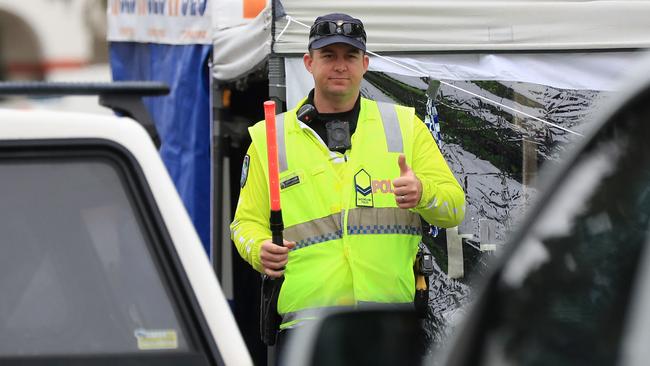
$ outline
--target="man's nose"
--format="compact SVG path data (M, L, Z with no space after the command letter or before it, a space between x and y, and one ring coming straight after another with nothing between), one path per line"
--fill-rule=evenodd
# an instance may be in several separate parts
M347 70L347 65L342 61L337 61L335 65L335 70L338 72L342 72Z

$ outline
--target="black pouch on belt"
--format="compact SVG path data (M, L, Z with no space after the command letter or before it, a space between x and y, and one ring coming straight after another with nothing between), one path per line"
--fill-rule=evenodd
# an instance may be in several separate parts
M414 306L419 317L421 318L425 318L429 300L429 278L433 273L434 268L433 261L433 255L429 253L425 253L421 246L416 255L416 259L414 265L414 271L416 282L416 289L414 297Z
M260 332L262 340L267 346L271 346L275 345L281 322L281 318L277 310L277 305L279 294L284 278L285 277L273 278L263 275L261 291L260 318Z

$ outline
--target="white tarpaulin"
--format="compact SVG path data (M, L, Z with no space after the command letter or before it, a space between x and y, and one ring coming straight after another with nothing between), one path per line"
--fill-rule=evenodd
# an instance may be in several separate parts
M299 56L306 50L309 26L317 16L331 12L345 12L363 19L368 35L368 50L383 54L389 53L395 60L430 76L441 79L509 80L533 82L562 87L608 90L612 80L632 61L631 52L610 52L650 46L650 1L615 0L607 1L445 1L423 0L396 1L380 0L332 0L327 2L308 0L276 0L275 39L272 51L283 56ZM214 63L214 77L219 80L232 80L245 75L264 62L271 52L271 4L252 21L236 25L213 25ZM408 69L374 58L370 65L374 70L412 74ZM290 73L286 79L291 83Z
M213 43L214 47L213 54L213 75L215 79L225 81L235 79L245 75L256 68L265 61L271 50L271 10L268 6L256 17L250 21L235 25L218 29L214 29Z
M284 10L292 19L310 25L318 15L335 12L343 12L359 18L364 22L368 36L368 48L376 52L456 51L571 50L637 48L650 48L650 1L627 0L563 1L457 1L411 0L402 1L386 0L333 0L325 1L281 0ZM290 24L280 39L276 39L274 51L278 53L302 53L306 47L309 29L296 24ZM284 18L276 23L277 32L285 27L289 18Z
M213 77L218 80L227 81L239 78L256 69L265 62L271 51L271 30L272 26L271 9L269 1L257 0L213 0L213 39ZM259 6L266 4L262 9L249 9L253 6Z

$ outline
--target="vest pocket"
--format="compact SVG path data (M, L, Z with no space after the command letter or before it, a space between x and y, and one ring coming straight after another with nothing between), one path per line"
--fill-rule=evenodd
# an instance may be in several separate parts
M281 191L281 202L283 210L283 216L285 228L302 222L325 216L329 213L322 209L321 198L319 193L315 192L316 188L313 179L301 169L284 174L280 179ZM284 190L282 187L284 182Z

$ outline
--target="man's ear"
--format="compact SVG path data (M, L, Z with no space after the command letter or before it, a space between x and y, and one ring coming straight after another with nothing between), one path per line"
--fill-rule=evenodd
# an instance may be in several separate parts
M305 67L306 68L308 72L312 73L312 65L313 59L309 53L305 53L303 56L303 60Z
M365 52L363 56L363 61L364 73L367 72L369 65L369 57Z

